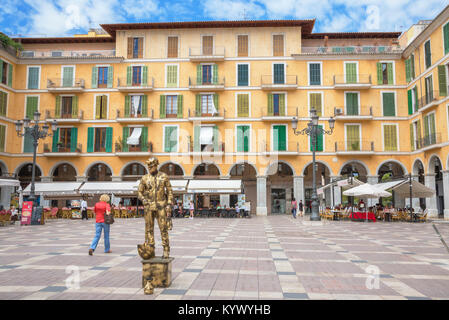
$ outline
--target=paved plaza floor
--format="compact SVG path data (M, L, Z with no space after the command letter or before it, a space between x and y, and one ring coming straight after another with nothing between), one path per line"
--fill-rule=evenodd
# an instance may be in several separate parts
M174 227L170 234L171 254L174 258L172 272L173 280L171 286L165 289L156 288L153 295L144 295L141 286L141 263L135 246L144 241L144 222L143 218L117 219L111 228L111 254L104 253L103 237L93 256L88 256L88 248L94 236L94 220L51 220L42 226L22 226L16 225L0 228L0 299L100 300L109 299L197 299L201 300L294 299L449 299L449 253L442 240L449 244L449 224L439 224L427 223L385 222L367 223L344 221L324 221L316 225L300 218L296 220L289 216L271 216L246 219L201 218L173 220ZM162 255L159 231L156 226L156 255ZM79 289L73 280L79 275Z

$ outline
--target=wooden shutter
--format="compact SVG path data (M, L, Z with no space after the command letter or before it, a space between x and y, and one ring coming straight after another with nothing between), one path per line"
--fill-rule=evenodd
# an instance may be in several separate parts
M98 67L93 67L92 70L92 76L91 87L93 88L97 88L98 84Z
M316 149L315 151L323 151L324 142L323 138L323 134L318 134L316 137ZM309 139L310 145L310 151L313 151L312 135ZM318 125L318 127L322 128L322 125Z
M102 98L101 102L102 102L101 118L103 119L107 119L107 100L109 98L105 95L103 95Z
M170 139L171 131L172 127L165 127L164 138L164 152L171 152L171 148Z
M183 118L183 95L178 95L177 102L177 117L179 118Z
M72 118L77 119L78 117L78 98L77 96L73 96L72 99Z
M201 96L200 94L196 94L195 97L196 100L194 101L196 102L195 107L195 115L196 117L200 117L202 113L201 102Z
M202 83L202 65L197 65L197 80L196 84L199 85L203 84Z
M193 148L194 152L200 152L200 141L201 127L199 125L195 125L194 128L194 144Z
M100 119L101 117L101 101L102 103L101 96L99 95L97 96L96 97L96 108L95 106L96 113L95 117L96 119Z
M128 59L132 59L133 57L133 39L132 37L128 37L127 48L127 57Z
M172 36L168 37L168 44L167 57L170 58L177 58L178 56L178 37L177 37Z
M248 86L249 75L248 74L248 65L246 64L239 64L238 67L238 86Z
M4 61L0 59L0 74L2 77L3 73L3 63ZM1 79L0 81L1 83Z
M138 57L136 58L143 58L143 39L144 38L140 37L138 39Z
M397 136L396 125L384 125L384 147L385 151L397 151Z
M284 56L284 36L282 35L273 35L273 56Z
M267 107L268 107L267 114L269 116L273 116L274 114L273 96L273 95L274 94L268 94L267 96L268 100Z
M110 88L114 87L113 86L113 68L114 67L110 66L109 65L108 70L107 87Z
M248 35L238 35L238 56L241 57L247 57L248 55Z
M132 68L133 67L129 66L127 68L127 74L126 85L129 86L131 85L132 81Z
M346 74L346 83L357 83L357 67L356 63L347 63L345 64Z
M406 82L410 82L411 78L411 59L410 58L406 60L405 59L405 64L406 78Z
M415 91L414 89L415 95L415 110L413 111L417 112L419 108L418 93L418 89L416 85L415 87Z
M238 94L237 97L237 108L238 116L241 117L248 117L249 115L249 95L247 94Z
M130 117L130 110L131 96L127 95L126 97L125 95L125 100L124 117L126 118Z
M309 77L310 85L320 85L321 83L321 77L320 64L316 64L314 63L309 65Z
M214 94L213 97L213 99L214 105L217 111L218 111L219 107L219 96L218 94Z
M12 64L8 64L8 74L7 83L9 87L12 87L13 70L13 66Z
M177 65L168 65L167 68L167 87L176 87L177 85Z
M244 137L243 130L244 126L237 126L237 152L240 152L244 151L243 140L243 135Z
M71 129L71 144L70 148L71 152L76 152L77 146L77 136L78 128L74 127L72 128Z
M378 83L379 85L383 84L383 74L382 65L381 63L377 63L377 75Z
M5 151L6 139L6 126L0 125L0 152L4 152Z
M107 127L106 130L106 136L105 151L108 152L112 152L112 144L113 132L113 128L111 127Z
M282 125L278 125L280 126L275 126L273 127L274 131L273 133L274 143L274 147L275 147L274 151L286 151L286 126Z
M143 86L147 86L148 84L148 66L143 66L142 69L142 84Z
M447 23L443 28L443 33L444 51L445 56L448 52L449 54L449 23Z
M350 151L360 151L360 126L358 125L347 125L346 128L346 132L347 142L346 140L347 146L347 150Z
M63 82L62 86L65 87L72 87L73 85L73 67L63 67Z
M219 132L218 127L216 124L213 128L213 152L216 152L220 151L219 148Z
M413 53L410 58L410 73L411 79L412 81L415 77L415 58Z
M34 112L38 110L37 109L38 97L27 97L26 110L26 117L27 117L32 120L34 117Z
M429 68L431 65L431 52L430 41L427 41L424 46L425 50L425 62L426 68Z
M88 129L87 146L87 152L93 152L94 146L94 129L93 127L89 127Z
M413 114L413 106L412 95L412 91L410 90L407 91L408 103L408 113L409 115Z
M59 150L58 151L59 135L60 130L59 128L53 133L52 146L52 152L58 152Z
M440 96L447 96L447 92L448 86L447 88L446 71L446 66L444 65L440 65L439 67L438 65L438 70L439 86Z
M141 150L145 152L148 151L148 127L143 127L142 130L140 139L141 143Z
M23 153L32 153L33 151L34 146L33 145L33 140L31 134L31 129L29 128L25 128L24 142L23 145Z
M2 116L6 116L7 114L7 93L5 92L0 92L0 115Z
M285 104L285 94L279 94L279 114L280 116L284 116L285 114L286 109Z
M349 115L357 115L359 114L358 109L359 109L358 102L358 93L346 93L346 114Z
M165 109L166 101L166 96L164 95L160 95L160 118L166 118L166 107Z
M31 67L29 68L28 81L28 89L38 89L39 85L39 68L37 67Z
M416 139L418 140L418 139L421 135L422 134L421 125L421 121L420 119L416 121L417 125L416 134L417 135Z
M413 123L411 123L410 126L410 139L411 151L414 151L415 149L415 145L414 140L415 140L414 136Z
M273 79L274 84L283 84L285 83L284 74L284 64L274 64L273 69L274 72Z
M203 55L213 55L213 36L203 36L202 39L202 43Z
M130 128L128 127L123 127L122 132L122 150L123 152L127 152L129 151L129 147L127 142L128 136L129 138L129 134Z
M391 85L394 83L393 72L393 63L387 63L387 72L388 84Z
M218 83L218 66L219 65L216 64L212 65L212 81L214 85L217 85Z
M148 97L147 95L143 95L142 97L141 95L142 112L142 117L147 117L148 115Z
M310 99L311 109L315 109L317 113L318 116L322 116L322 100L321 93L311 93L310 95Z
M61 117L61 96L56 96L55 109L55 118L58 119Z
M383 115L386 116L395 116L395 94L393 93L382 93L383 103Z

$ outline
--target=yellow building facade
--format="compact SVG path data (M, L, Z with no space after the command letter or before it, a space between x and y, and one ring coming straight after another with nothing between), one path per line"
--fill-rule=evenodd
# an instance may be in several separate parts
M317 143L317 180L319 188L345 176L354 176L365 182L378 183L389 173L393 179L406 178L408 174L437 190L437 197L425 199L413 199L413 206L427 208L431 216L449 216L449 187L448 139L449 103L447 97L449 50L448 28L449 12L448 7L405 47L400 45L401 33L312 33L314 20L249 21L109 24L101 26L109 36L92 34L65 38L20 38L24 50L17 54L9 48L1 48L0 163L3 175L14 175L26 186L31 178L32 144L28 136L18 137L14 123L39 110L42 123L57 120L59 130L52 136L40 141L37 151L37 181L111 181L134 180L147 171L143 163L150 156L158 157L163 171L176 179L242 179L247 201L251 201L251 213L262 215L289 212L291 199L301 200L309 206L312 186L312 157L310 137L293 134L291 120L298 117L298 130L308 126L310 109L315 108L320 116L320 124L327 130L330 117L336 120L333 134L319 137ZM323 190L324 203L329 206L347 201L338 187ZM217 195L207 195L198 200L203 207L218 201L234 204L236 200ZM9 205L10 188L2 186L2 204ZM406 200L394 197L396 206L406 206Z

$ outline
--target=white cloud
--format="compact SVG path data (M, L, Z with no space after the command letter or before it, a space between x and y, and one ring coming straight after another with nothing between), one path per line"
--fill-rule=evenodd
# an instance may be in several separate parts
M149 20L156 14L161 14L163 10L159 6L154 0L124 0L122 7L125 12L130 16L140 19L145 18Z
M249 1L233 0L229 1L225 0L207 0L203 2L204 10L205 15L211 18L219 20L242 20L245 18L254 19L258 19L264 15L265 13L264 9L253 1Z

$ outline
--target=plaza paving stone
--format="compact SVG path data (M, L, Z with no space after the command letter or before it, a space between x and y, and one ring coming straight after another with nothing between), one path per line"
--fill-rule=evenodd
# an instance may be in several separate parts
M449 253L442 240L449 244L449 223L356 223L348 221L325 221L313 226L301 219L293 219L289 216L270 216L245 219L200 218L190 219L173 219L174 227L170 234L171 256L175 258L172 265L172 283L170 288L155 288L154 295L144 295L141 286L141 263L135 246L144 240L144 219L117 219L111 230L111 253L105 254L102 238L93 256L86 254L95 232L94 220L52 220L41 226L24 226L14 225L0 228L0 299L101 300L179 300L304 299L449 299ZM76 267L80 278L79 288L66 286ZM378 286L367 286L372 277L371 269L379 271ZM162 254L159 230L156 226L156 255Z

